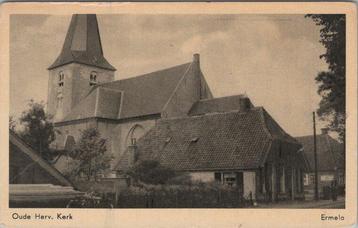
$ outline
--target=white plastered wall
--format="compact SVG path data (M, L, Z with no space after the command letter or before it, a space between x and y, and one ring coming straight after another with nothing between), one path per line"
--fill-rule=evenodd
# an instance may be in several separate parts
M255 172L243 172L244 186L244 197L247 198L251 195L249 194L252 193L252 199L255 199L256 181L256 176Z

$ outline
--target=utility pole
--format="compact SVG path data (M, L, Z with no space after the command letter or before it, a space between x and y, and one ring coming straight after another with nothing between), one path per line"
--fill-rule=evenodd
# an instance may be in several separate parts
M314 155L315 173L315 200L317 201L319 200L318 189L318 168L317 151L316 134L316 127L315 116L315 112L313 112L313 123L314 145Z

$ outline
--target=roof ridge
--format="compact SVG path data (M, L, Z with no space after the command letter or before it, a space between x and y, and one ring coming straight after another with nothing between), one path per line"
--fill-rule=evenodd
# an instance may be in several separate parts
M117 119L121 119L121 115L123 108L123 103L124 97L126 94L124 90L121 91L121 96L120 100L119 109L117 115Z
M202 118L206 116L222 115L231 114L237 113L238 114L242 115L247 114L253 111L258 111L259 108L262 108L260 107L254 107L249 110L250 111L245 112L237 110L233 110L225 112L215 112L207 113L203 115L186 116L184 117L169 117L158 120L161 122L162 121L170 120L187 119Z
M167 70L177 67L183 66L189 64L193 63L192 62L188 62L186 63L175 65L171 67L164 68L156 71L154 71L147 73L142 74L130 77L122 79L116 80L109 82L102 83L97 85L98 87L107 85L107 84L123 82L123 81L135 79L141 77L149 76L151 74L156 73Z
M169 97L167 101L164 105L161 110L161 113L164 113L165 111L165 110L170 102L174 95L177 91L180 85L189 71L192 67L193 62L190 62L190 63L184 73L181 77L179 81L177 83L174 89Z
M276 126L280 132L283 136L284 137L288 137L292 139L297 143L299 143L296 139L285 131L277 122L262 106L262 112L264 120L265 126L272 137L272 139L276 138L271 132L267 126L267 117L266 119L265 114Z
M259 108L261 122L263 125L264 130L268 135L270 139L273 139L274 138L272 134L269 129L268 129L266 120L264 112L266 112L264 108L261 106L257 107Z
M219 97L209 98L201 99L196 102L196 103L204 101L216 100L220 99L227 98L235 97L244 96L244 94L239 94L235 95L232 95Z

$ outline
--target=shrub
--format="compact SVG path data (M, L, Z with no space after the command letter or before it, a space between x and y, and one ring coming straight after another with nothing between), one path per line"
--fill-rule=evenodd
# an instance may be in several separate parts
M121 192L118 198L118 207L123 208L198 208L238 208L246 206L248 202L242 197L242 193L239 189L220 185L213 183L192 183L187 185L148 185L142 184L133 186Z
M158 161L152 160L146 160L136 164L133 168L129 170L128 175L132 177L136 182L142 182L146 184L155 184L153 185L163 184L167 183L169 180L177 176L176 172L173 170L160 164Z

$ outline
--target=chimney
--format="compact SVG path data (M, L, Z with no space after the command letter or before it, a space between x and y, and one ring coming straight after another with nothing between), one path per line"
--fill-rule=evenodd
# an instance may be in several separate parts
M239 109L241 112L245 112L250 110L251 108L251 103L249 98L245 96L243 97L241 97L240 100L239 105L240 105Z
M329 130L329 128L321 128L321 134L323 135L327 135Z
M197 89L196 91L198 92L197 95L196 99L199 100L203 98L203 94L205 94L205 90L204 92L205 86L203 86L203 83L201 75L200 64L200 56L198 53L194 53L196 54L193 54L193 61L191 65L192 65L192 72L194 76L195 74L196 79L194 84Z
M136 162L138 157L138 152L137 147L134 143L133 145L128 146L128 167L130 168L134 166Z

